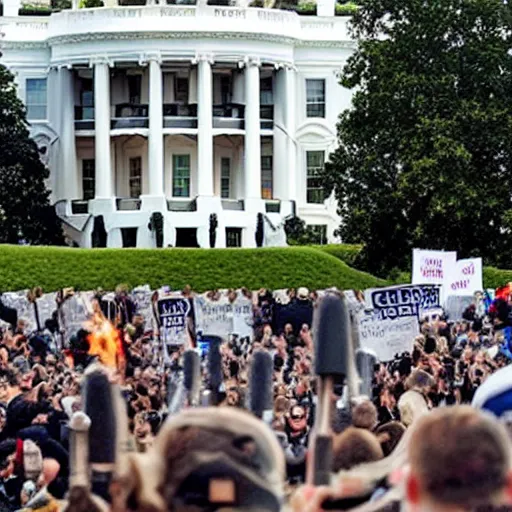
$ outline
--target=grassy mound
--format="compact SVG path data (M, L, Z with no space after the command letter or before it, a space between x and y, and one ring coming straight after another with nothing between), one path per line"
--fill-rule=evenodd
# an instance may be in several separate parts
M353 269L337 258L316 249L302 247L258 249L166 249L154 250L132 249L80 249L45 247L0 246L0 291L9 291L41 286L46 293L69 285L82 290L90 290L99 287L110 290L120 283L125 283L132 287L146 283L155 288L166 284L177 290L189 283L196 291L245 286L251 289L268 288L273 289L305 286L311 289L320 289L335 286L341 289L363 289L375 286L383 286L385 282L370 275Z

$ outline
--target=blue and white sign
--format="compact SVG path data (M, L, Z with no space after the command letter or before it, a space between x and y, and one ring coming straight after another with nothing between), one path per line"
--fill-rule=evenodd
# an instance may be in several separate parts
M441 285L409 285L372 289L366 291L365 296L368 308L373 310L374 315L382 320L410 317L420 318L425 313L431 310L441 308Z
M191 310L191 305L189 300L185 298L173 297L167 297L158 300L158 312L161 326L160 333L161 340L167 345L181 345L185 343L187 338L187 319Z

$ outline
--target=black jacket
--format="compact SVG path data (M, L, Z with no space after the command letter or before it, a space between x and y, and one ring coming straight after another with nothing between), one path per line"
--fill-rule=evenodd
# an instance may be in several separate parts
M6 437L16 438L17 434L20 430L31 426L34 419L40 414L48 414L52 409L50 405L46 402L31 402L26 400L23 394L20 394L10 401L7 407L6 416L6 428L5 426Z

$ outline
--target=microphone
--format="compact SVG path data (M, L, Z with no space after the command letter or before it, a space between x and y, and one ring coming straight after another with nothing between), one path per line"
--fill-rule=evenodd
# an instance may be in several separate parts
M212 336L210 339L210 346L208 354L208 372L210 396L210 405L215 406L221 402L221 393L220 389L223 383L222 357L220 350L221 338Z
M88 465L89 453L89 432L91 425L91 420L84 412L75 412L71 418L69 423L70 435L70 488L77 487L89 488L89 469Z
M374 370L374 366L378 363L378 358L374 351L369 349L361 348L356 351L356 364L358 373L361 380L360 385L360 394L366 396L371 399L372 397L372 386Z
M350 320L347 306L344 298L334 294L326 294L320 304L315 319L315 371L318 378L318 405L316 414L314 434L311 438L309 448L308 481L309 485L329 485L332 468L331 408L334 383L342 383L349 371L350 331Z
M108 376L101 368L95 367L90 373L86 373L84 389L84 410L91 421L91 425L89 433L89 461L91 469L91 484L93 493L110 502L109 487L115 470L117 442L117 430L116 417L111 387Z
M274 369L273 358L268 352L258 351L253 354L250 372L250 385L249 408L252 413L270 426L273 419L273 373Z
M199 397L201 385L201 379L200 358L198 353L194 350L187 350L184 354L184 377L183 382L186 392L189 406L194 407L199 406Z

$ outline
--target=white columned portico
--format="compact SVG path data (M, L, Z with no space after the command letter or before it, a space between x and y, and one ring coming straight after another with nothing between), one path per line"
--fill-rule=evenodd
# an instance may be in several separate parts
M110 67L108 59L100 57L92 61L94 68L94 108L95 130L95 166L96 170L95 185L95 199L111 199L113 196L113 187L110 138Z
M73 73L72 69L65 67L61 67L58 72L59 76L60 119L59 123L60 131L60 182L59 199L67 199L71 200L78 199L78 178L77 159L75 135L75 121L74 116L75 96Z
M248 58L245 62L245 149L245 157L244 161L245 167L245 199L261 199L261 151L260 128L260 60L255 58Z
M154 196L164 196L163 157L164 152L163 141L163 90L161 64L160 55L156 54L148 56L149 66L149 139L148 144L149 190L149 195Z
M198 66L198 143L197 147L198 153L198 195L209 197L214 195L213 180L213 123L212 110L213 106L212 79L212 71L211 67L213 60L212 55L198 55L196 59Z

